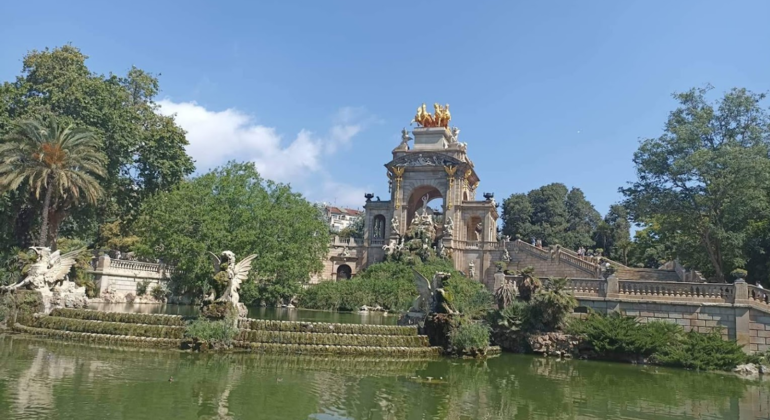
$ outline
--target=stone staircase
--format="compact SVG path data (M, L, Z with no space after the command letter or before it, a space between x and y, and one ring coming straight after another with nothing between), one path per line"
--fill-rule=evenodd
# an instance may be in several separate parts
M681 281L678 274L672 270L663 270L647 268L641 268L619 267L615 274L619 279L626 280L640 280L649 281L672 282L679 282Z
M239 333L232 343L234 350L265 353L328 355L352 355L415 358L433 357L441 354L441 348L430 346L427 336L418 334L417 326L403 326L348 324L263 320L243 318L239 320ZM179 349L184 345L187 320L177 315L161 315L105 312L81 309L56 309L49 315L37 315L14 325L15 331L32 335L105 345L125 345L143 347Z

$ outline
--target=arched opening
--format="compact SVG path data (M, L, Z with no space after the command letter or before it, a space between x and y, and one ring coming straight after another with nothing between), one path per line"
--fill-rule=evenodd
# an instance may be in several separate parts
M385 229L385 225L386 221L384 215L376 215L373 220L372 235L372 239L384 239L386 230Z
M339 266L337 270L337 275L336 277L338 280L343 279L350 279L352 276L352 270L350 266L346 264L344 264Z
M467 241L481 241L483 238L483 226L482 219L477 216L473 216L468 219L467 230Z
M411 224L416 213L421 214L426 211L433 219L434 223L438 226L443 226L443 220L445 212L444 206L445 204L444 199L441 193L436 187L430 186L421 186L412 190L407 203L407 227Z

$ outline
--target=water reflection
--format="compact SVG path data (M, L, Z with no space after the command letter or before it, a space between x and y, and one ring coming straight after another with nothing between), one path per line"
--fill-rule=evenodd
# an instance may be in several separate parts
M250 307L248 317L258 319L265 319L291 321L324 322L363 324L395 325L398 319L398 315L379 312L372 312L350 313L287 308ZM187 316L197 316L198 312L197 306L189 305L163 304L147 304L117 303L109 304L91 304L90 308L110 312L164 314L169 314Z
M234 354L226 355L203 355L135 349L128 350L0 336L0 419L75 418L83 420L108 418L289 419L656 419L762 419L770 417L770 384L747 381L733 376L580 361L562 361L507 354L487 361L435 360L393 360L386 358L348 358Z

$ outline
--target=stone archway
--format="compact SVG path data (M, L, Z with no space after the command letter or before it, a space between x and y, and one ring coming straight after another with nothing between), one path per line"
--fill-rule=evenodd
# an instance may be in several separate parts
M444 198L440 190L434 186L430 185L422 185L411 189L411 192L407 201L407 226L410 225L414 216L416 211L421 211L424 204L423 198L427 196L427 203L430 208L443 214L445 211L445 205ZM431 203L438 199L442 200L439 208L436 208L435 204L431 206Z
M350 266L346 264L341 264L337 269L337 274L336 276L337 280L343 280L350 279L352 276L352 270Z

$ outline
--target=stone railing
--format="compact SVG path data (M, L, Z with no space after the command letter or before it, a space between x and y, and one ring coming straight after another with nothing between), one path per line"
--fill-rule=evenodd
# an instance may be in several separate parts
M636 281L618 280L618 294L622 297L628 297L636 299L665 300L689 300L701 302L729 303L733 303L735 299L735 289L733 285L729 284L713 284L670 282L646 281Z
M576 255L573 255L560 249L558 254L560 260L566 263L582 270L590 274L595 275L600 274L599 266L589 261L583 259Z
M605 280L595 279L570 279L569 290L572 291L573 295L577 297L601 297L605 295L605 288L607 283Z
M385 239L381 238L374 238L370 240L370 246L381 246L385 245Z
M551 256L550 252L544 249L533 246L521 240L517 240L512 242L511 243L514 251L523 251L528 253L531 255L544 260L550 260Z
M164 264L137 261L127 260L111 259L109 262L109 267L116 269L143 272L160 273L164 272L169 273L173 272L173 268Z

